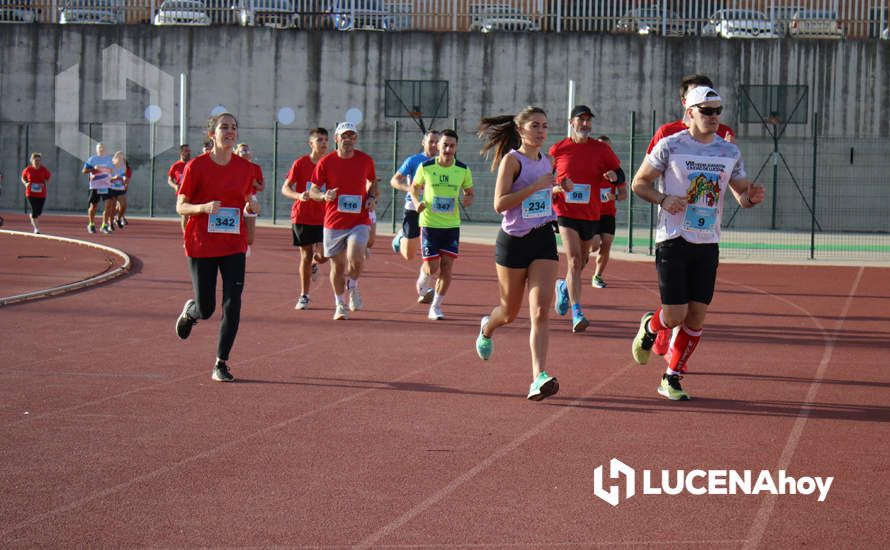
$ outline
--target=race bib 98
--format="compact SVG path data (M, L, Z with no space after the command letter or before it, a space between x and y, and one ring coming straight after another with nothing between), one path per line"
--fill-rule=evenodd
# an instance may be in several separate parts
M571 191L566 192L565 202L572 204L585 204L589 203L591 194L591 188L590 184L583 184L575 183Z

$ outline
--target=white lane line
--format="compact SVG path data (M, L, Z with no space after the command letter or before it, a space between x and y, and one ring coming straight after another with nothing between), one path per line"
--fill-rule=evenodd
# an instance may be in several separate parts
M849 312L854 297L858 289L865 267L860 267L849 291L840 315L833 330L830 334L826 332L817 318L804 308L786 299L754 287L747 287L788 304L808 316L815 326L819 328L825 342L822 358L801 407L776 466L776 470L787 469L800 442L810 414L811 406L814 402L822 381L831 361L836 341ZM754 549L759 546L768 525L777 500L777 495L768 494L764 499L747 534L744 549Z

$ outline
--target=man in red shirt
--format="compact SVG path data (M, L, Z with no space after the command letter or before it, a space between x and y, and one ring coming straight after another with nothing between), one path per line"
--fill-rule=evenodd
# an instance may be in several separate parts
M556 279L556 310L559 315L566 315L571 304L573 332L583 332L589 324L583 313L581 305L581 273L588 262L591 249L599 247L600 194L599 190L601 179L606 178L612 181L624 181L619 161L609 146L590 137L593 114L588 106L578 105L572 109L570 120L571 136L553 145L549 151L556 173L557 181L571 180L574 184L571 191L554 195L553 204L568 264L566 279Z
M186 165L189 161L191 157L191 152L189 144L182 144L179 148L179 160L173 163L168 171L168 177L167 184L178 194L179 189L182 179L182 175ZM181 226L184 232L187 220L186 216L181 216Z
M648 155L661 139L680 132L688 128L688 121L684 115L683 119L677 120L660 126L652 138L647 148ZM686 76L681 80L680 89L680 102L685 111L686 96L688 92L697 87L702 86L710 88L715 88L711 79L705 75L695 74ZM721 123L718 128L717 134L727 142L734 143L735 139L735 135L732 128Z
M663 125L657 129L647 148L647 154L651 153L656 144L663 138L676 134L687 129L689 122L685 114L687 94L693 89L700 86L714 88L713 82L708 76L700 74L686 75L681 81L680 88L680 102L684 110L684 118ZM672 330L663 330L658 332L652 351L659 355L666 355L670 347ZM716 133L726 141L730 143L735 143L735 135L732 128L720 123Z
M295 160L281 188L282 195L294 201L291 210L293 245L299 247L301 255L300 270L301 294L294 309L303 310L308 308L310 301L309 295L311 282L317 272L317 264L326 262L322 247L323 235L323 224L325 209L322 203L312 200L309 195L310 182L317 164L328 152L328 131L323 127L311 129L309 139L310 153Z
M600 214L600 221L598 225L599 246L591 251L596 256L595 263L595 273L592 279L592 286L596 288L605 288L607 285L602 276L610 257L610 253L616 230L616 220L617 212L616 201L625 201L628 195L626 182L622 180L613 182L604 177L601 181L599 190L601 203ZM611 147L609 136L601 135L597 139Z
M39 234L40 232L37 220L42 213L43 208L47 195L47 185L51 177L50 171L44 166L41 165L42 157L40 153L34 152L30 158L30 164L22 171L21 180L25 188L25 195L31 207L31 211L29 216L35 234Z
M363 307L358 288L358 281L365 257L370 231L368 213L376 208L377 188L375 168L372 157L354 148L358 138L355 125L350 122L341 122L335 130L336 150L323 157L317 164L311 180L310 197L317 201L324 201L323 240L325 256L332 259L331 281L336 301L334 320L342 320L348 317L345 295L348 291L349 310L356 311Z

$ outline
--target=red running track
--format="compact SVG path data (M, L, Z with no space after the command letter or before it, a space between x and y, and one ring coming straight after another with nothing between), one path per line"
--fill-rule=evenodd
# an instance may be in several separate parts
M584 289L591 326L585 334L571 335L567 319L553 321L549 369L561 379L560 394L537 404L524 399L530 379L527 315L495 335L492 361L480 362L473 349L479 318L494 305L496 290L492 247L464 244L442 322L426 320L426 307L414 303L412 287L418 265L397 260L381 236L361 283L367 309L345 322L332 322L331 291L324 277L316 283L311 311L294 311L296 255L284 228L261 228L248 268L242 322L230 365L239 382L226 385L210 381L218 321L202 321L185 343L174 336L173 323L191 289L176 222L139 221L111 236L86 236L79 218L45 216L43 231L110 244L132 255L132 272L110 283L67 295L0 308L0 372L5 383L0 388L0 547L279 546L300 547L601 547L651 545L710 548L887 547L886 497L890 490L890 374L884 363L890 344L890 270L877 268L722 265L706 332L684 382L694 400L670 403L654 393L663 366L659 358L644 368L631 362L630 347L641 314L658 301L652 263L613 261L607 272L608 289ZM835 477L825 503L810 495L646 495L640 493L614 507L594 495L594 469L614 458L640 470L684 469L787 470L789 476Z

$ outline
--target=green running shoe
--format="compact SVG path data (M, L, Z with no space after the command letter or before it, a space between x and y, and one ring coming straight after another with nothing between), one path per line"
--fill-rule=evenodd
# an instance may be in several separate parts
M594 275L592 279L592 286L596 288L602 289L607 287L607 283L598 275Z
M690 400L690 396L682 388L680 384L681 376L677 375L670 375L666 373L663 374L660 386L657 391L661 395L671 400Z
M539 401L545 398L556 394L559 389L559 384L556 378L551 376L546 371L541 371L531 384L527 399L534 401Z
M632 354L635 361L639 364L644 365L648 363L651 354L651 350L658 334L649 332L648 328L648 324L655 312L647 312L642 316L638 332L632 343Z
M492 353L492 343L491 338L485 337L483 334L483 330L489 320L489 316L485 316L481 319L480 326L480 330L476 340L476 350L479 357L483 360L488 360Z

